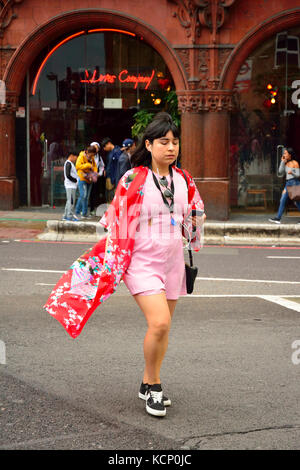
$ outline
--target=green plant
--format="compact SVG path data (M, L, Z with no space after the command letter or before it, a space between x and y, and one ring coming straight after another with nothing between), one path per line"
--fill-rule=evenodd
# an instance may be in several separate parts
M169 113L177 127L180 129L181 120L179 111L178 110L178 102L177 95L175 89L168 92L166 91L161 94L161 103L159 107L157 107L156 112L165 111ZM150 123L155 113L153 110L143 109L134 114L134 124L132 127L132 137L140 137L143 133L148 124Z
M177 95L175 90L171 90L166 94L165 99L165 105L166 109L165 110L171 115L174 122L179 129L181 124L181 119L180 114L178 110L178 100Z
M134 117L134 124L132 127L132 137L140 137L143 133L148 124L150 123L154 115L154 113L152 113L145 109L143 109L134 114L133 119Z

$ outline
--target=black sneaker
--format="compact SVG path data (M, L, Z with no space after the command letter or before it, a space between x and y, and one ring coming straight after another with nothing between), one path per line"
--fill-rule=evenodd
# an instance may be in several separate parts
M149 386L150 385L146 384L142 383L140 387L139 394L139 398L146 400L146 393ZM167 397L163 395L163 402L164 406L170 406L171 404L171 400Z
M275 217L276 218L269 218L268 220L273 223L280 224L281 223L280 219L279 219Z
M153 416L162 417L166 415L166 409L163 403L163 394L161 386L161 384L153 384L148 387L146 393L146 411Z

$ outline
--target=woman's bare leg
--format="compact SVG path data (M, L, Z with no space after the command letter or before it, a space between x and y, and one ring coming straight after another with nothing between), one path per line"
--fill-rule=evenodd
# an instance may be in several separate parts
M167 300L164 293L146 296L140 295L133 296L146 318L148 325L148 329L144 341L144 348L145 368L143 382L148 384L161 383L160 378L160 370L168 345L168 335L170 328L172 318L176 304L176 300Z

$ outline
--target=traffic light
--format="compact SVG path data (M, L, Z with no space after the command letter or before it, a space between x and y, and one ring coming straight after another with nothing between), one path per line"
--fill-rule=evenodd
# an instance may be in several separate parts
M266 99L263 104L264 104L265 107L270 108L271 106L276 104L278 95L278 88L277 86L273 86L273 84L269 82L266 87L267 90L266 95Z
M73 72L71 78L71 101L78 106L81 104L82 98L82 90L79 73Z

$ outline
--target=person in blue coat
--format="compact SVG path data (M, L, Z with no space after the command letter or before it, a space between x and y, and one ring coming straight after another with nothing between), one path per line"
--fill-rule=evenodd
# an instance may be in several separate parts
M130 138L126 138L123 142L122 144L122 148L120 149L124 152L120 155L118 162L116 180L116 185L117 185L122 176L131 168L131 156L135 150L136 148L136 144L134 140Z
M122 153L121 149L118 145L114 145L111 138L107 137L102 140L101 145L103 150L108 153L106 163L106 194L107 202L111 202L114 196L115 190L117 185L116 178L117 174L118 162L119 158Z

